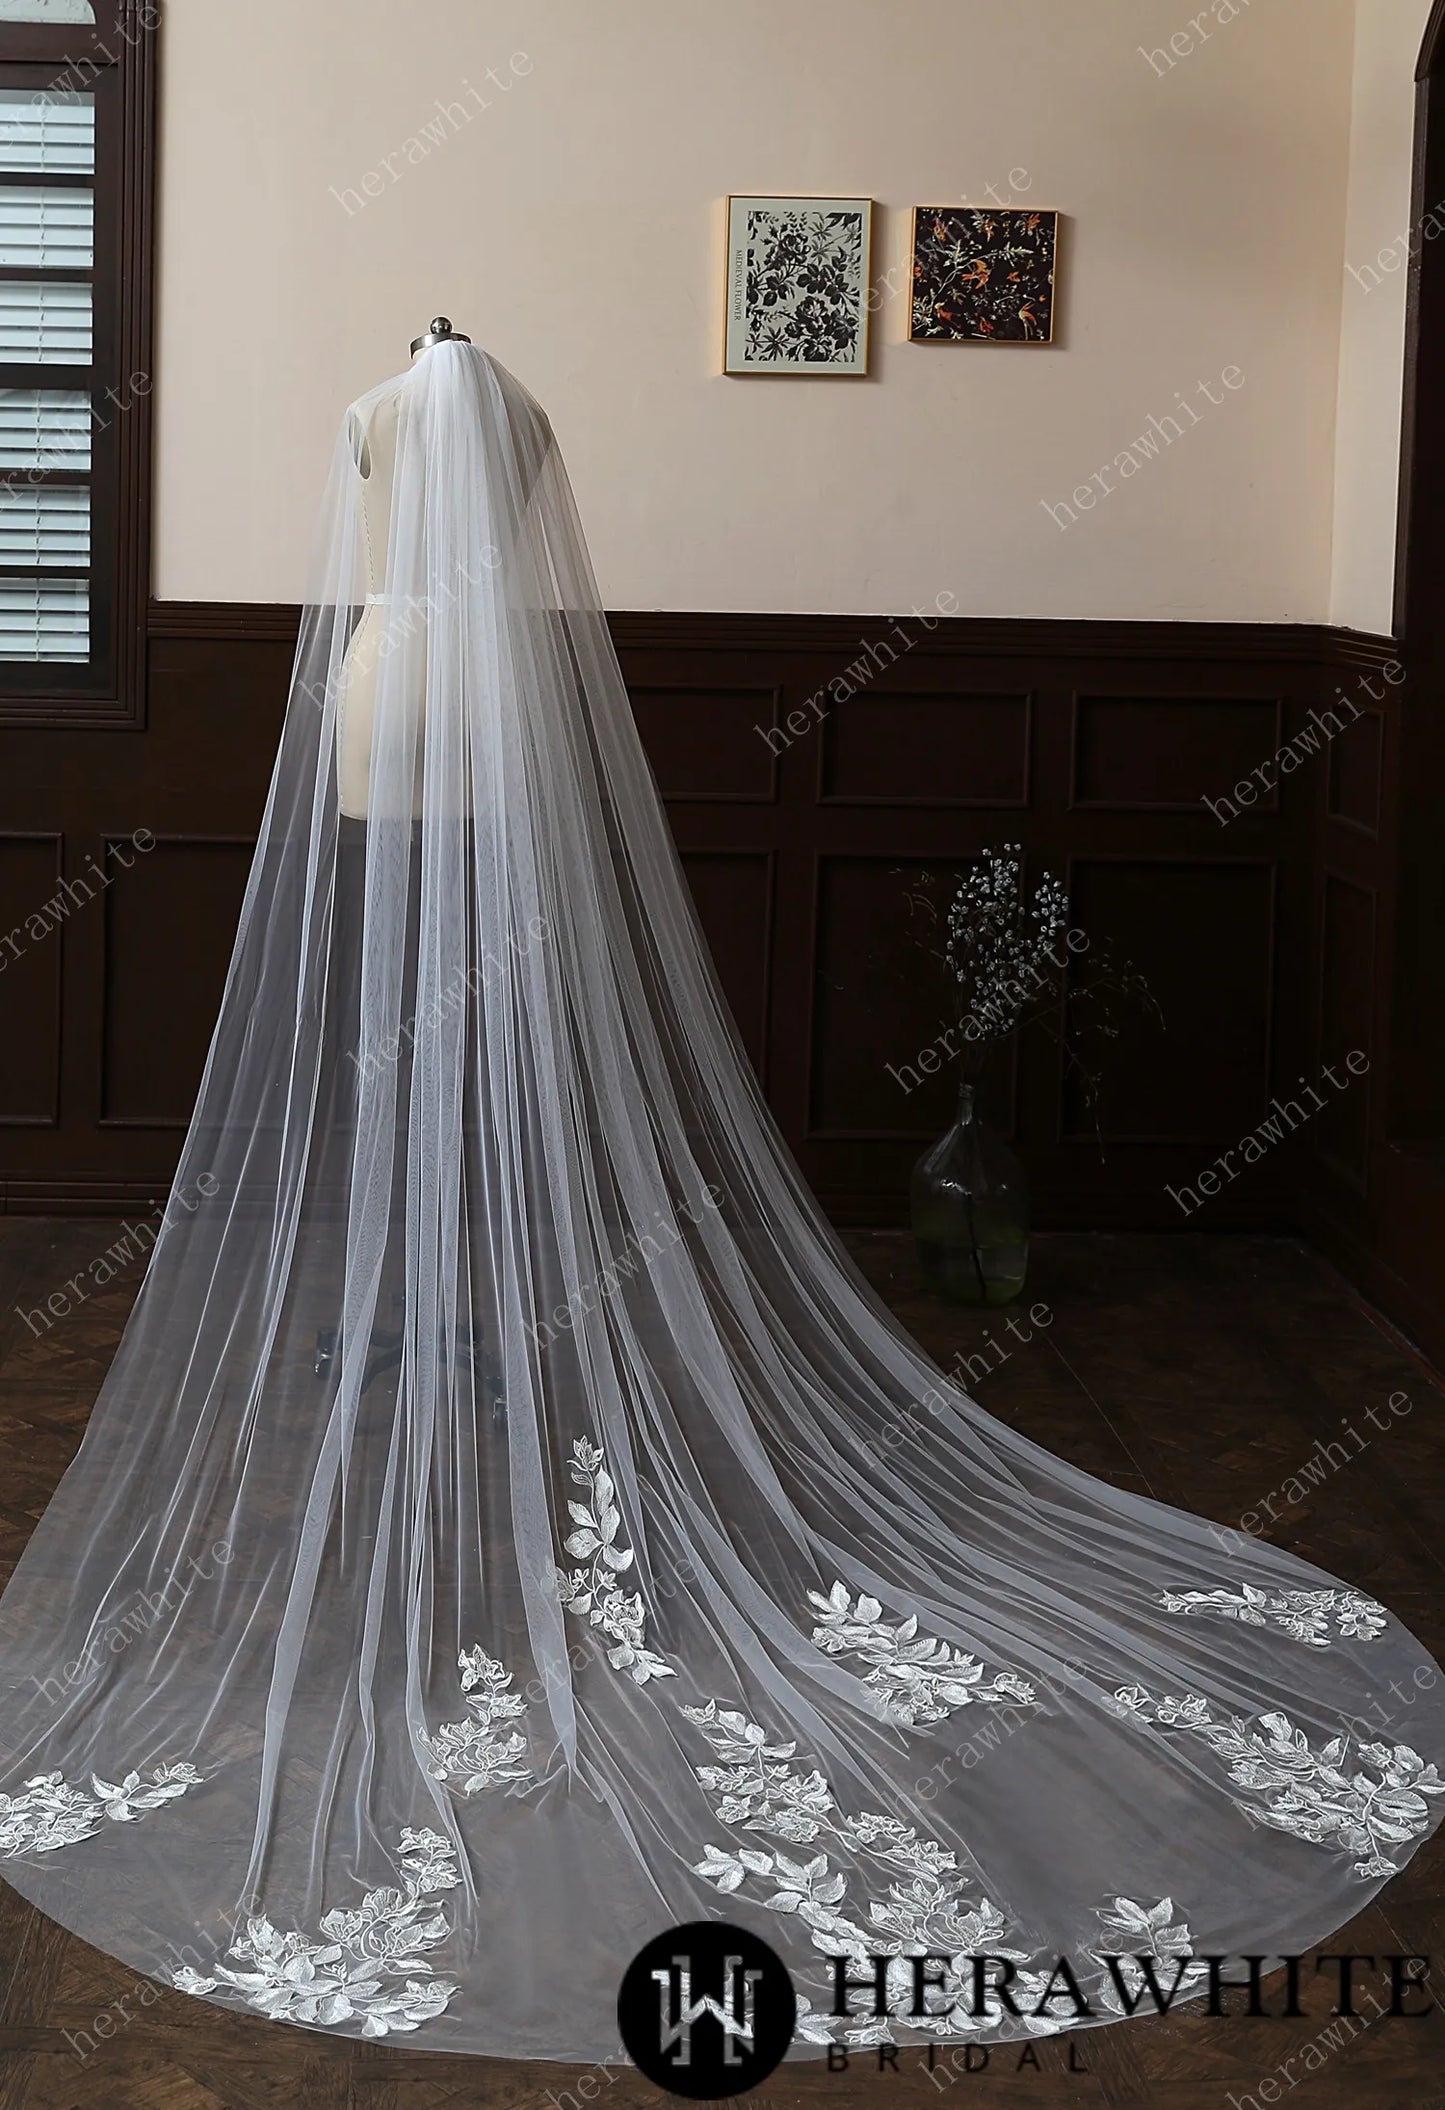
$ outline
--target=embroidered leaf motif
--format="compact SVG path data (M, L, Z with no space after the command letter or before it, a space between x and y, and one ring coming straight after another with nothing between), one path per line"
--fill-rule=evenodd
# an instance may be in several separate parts
M1157 1601L1164 1610L1174 1614L1216 1616L1259 1627L1274 1626L1300 1641L1317 1648L1329 1647L1337 1638L1374 1639L1383 1629L1389 1616L1383 1606L1361 1594L1343 1589L1264 1591L1247 1584L1236 1592L1222 1588L1211 1591L1163 1592Z
M18 1797L0 1795L0 1855L11 1857L24 1853L52 1851L95 1835L104 1821L131 1822L200 1783L202 1775L188 1763L158 1766L147 1780L132 1770L116 1784L92 1775L92 1794L66 1783L61 1773L53 1772L32 1777Z
M1142 1723L1181 1727L1201 1737L1226 1764L1229 1779L1252 1799L1235 1798L1252 1820L1339 1852L1357 1855L1354 1872L1362 1881L1393 1875L1398 1864L1381 1849L1417 1837L1429 1827L1427 1796L1445 1793L1445 1780L1410 1747L1380 1743L1358 1744L1353 1771L1348 1767L1349 1737L1336 1737L1316 1750L1285 1713L1271 1712L1255 1719L1215 1720L1203 1698L1195 1693L1155 1700L1143 1686L1122 1687L1113 1698L1117 1711Z
M1117 1938L1118 1951L1095 1948L1087 1952L1108 1976L1094 1997L1111 2012L1124 2015L1133 2013L1150 1983L1141 1958L1175 1966L1172 1978L1166 1980L1161 1972L1154 1977L1164 1996L1183 1997L1209 1977L1205 1965L1193 1961L1192 1937L1186 1922L1175 1919L1175 1903L1168 1896L1149 1906L1123 1896L1114 1898L1109 1906L1094 1908L1105 1929Z
M764 1730L736 1711L721 1710L714 1699L701 1708L685 1706L682 1713L700 1727L725 1765L696 1768L699 1783L714 1796L714 1812L723 1822L774 1835L803 1845L831 1827L830 1813L835 1805L827 1782L816 1769L807 1775L785 1763L796 1753L796 1743L770 1743Z
M521 1732L502 1733L497 1725L520 1718L526 1711L526 1701L511 1692L512 1675L478 1646L459 1655L458 1662L470 1719L441 1725L436 1733L420 1739L433 1758L427 1771L465 1796L494 1786L532 1780L532 1768L525 1761L528 1740Z
M831 1788L820 1772L789 1766L797 1744L772 1742L763 1727L713 1701L682 1710L701 1730L724 1765L697 1767L699 1782L712 1794L715 1815L725 1824L809 1845L827 1838L831 1848L803 1860L781 1850L727 1849L710 1844L694 1870L728 1895L753 1882L752 1898L764 1908L798 1920L821 1955L866 1961L872 1957L954 1956L982 1949L1025 1963L1028 1953L1000 1946L1007 1922L992 1904L968 1905L954 1854L901 1821L878 1813L839 1815ZM844 2041L860 2045L894 2041L888 2022L858 2022L814 2014L804 1999L798 2029L810 2041ZM846 1910L851 1877L861 1875L867 1891L870 1862L893 1878L880 1894L869 1895L862 1924ZM938 2016L911 2020L908 2026L940 2035L969 2034L986 2026L984 2018ZM896 2013L906 2015L913 2001L911 1967L901 1962L890 1970L890 1997ZM1040 2020L1024 2026L1045 2031L1065 2025Z
M459 1886L452 1842L432 1830L405 1828L400 1835L399 1865L405 1880L405 1889L385 1888L366 1893L359 1909L330 1911L320 1921L320 1942L297 1931L282 1933L264 1916L253 1917L227 1953L244 1969L219 1966L211 1977L187 1967L175 1973L173 1981L180 1990L202 1997L228 1985L268 2018L324 2027L359 2019L363 2036L376 2037L412 2030L443 2012L458 1988L453 1981L434 1977L426 1954L447 1940L451 1930L445 1911L431 1902L431 1894Z
M914 1827L905 1825L899 1820L871 1813L845 1818L840 1831L853 1847L867 1851L879 1862L913 1873L921 1872L934 1877L954 1870L957 1864L955 1855L935 1841L920 1837Z
M811 1636L815 1644L832 1655L856 1655L871 1667L863 1683L874 1693L884 1716L907 1726L943 1721L956 1709L979 1701L1028 1706L1036 1701L1033 1687L1010 1671L989 1678L980 1659L930 1636L919 1637L917 1616L889 1626L877 1599L863 1594L854 1602L845 1584L838 1581L827 1596L809 1591L809 1599L822 1615Z
M676 1675L669 1665L645 1645L646 1615L640 1593L626 1594L614 1578L633 1564L635 1550L615 1544L621 1521L612 1479L604 1468L602 1451L584 1438L574 1442L571 1480L588 1490L588 1502L568 1501L568 1510L577 1528L563 1541L565 1550L577 1560L591 1560L590 1569L556 1570L560 1601L577 1616L584 1617L612 1643L606 1650L609 1665L628 1674L637 1684Z
M1030 2035L1056 2035L1076 2021L1072 2003L1056 1986L1054 1965L1010 1941L1006 1916L987 1898L971 1904L954 1853L897 1818L873 1812L842 1815L822 1773L789 1766L797 1744L772 1741L764 1727L714 1701L681 1710L704 1734L721 1764L695 1769L720 1821L734 1827L819 1846L805 1859L782 1850L709 1844L693 1870L726 1896L742 1892L755 1904L800 1923L818 1953L868 1966L885 1957L887 2016L835 2016L820 2009L800 1990L796 2035L807 2041L865 2046L897 2042L895 2030L951 2038L975 2036L1006 2019L1011 2030ZM1192 1961L1191 1934L1168 1897L1146 1904L1120 1896L1095 1911L1105 1930L1122 1938L1123 1957L1088 1948L1080 1978L1086 1998L1112 2014L1131 2014L1148 1979L1140 1957L1173 1967L1155 1974L1165 1998L1187 1998L1207 1973ZM985 1952L1015 1966L1009 1985L1018 2009L1004 2010L990 1987L976 2003L970 1959ZM916 2015L913 1958L953 1959L931 2012ZM864 1898L862 1917L850 1905L850 1887L856 1880Z

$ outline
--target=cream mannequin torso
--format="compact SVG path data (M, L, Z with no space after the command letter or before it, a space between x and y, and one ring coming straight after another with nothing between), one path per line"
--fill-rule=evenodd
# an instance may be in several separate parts
M340 679L336 723L339 804L344 817L368 819L372 751L378 690L383 664L416 719L417 768L411 816L421 815L422 719L425 713L427 610L424 604L409 604L386 593L392 507L399 441L407 412L408 376L402 375L392 389L348 410L347 431L355 467L361 550L367 600L347 648ZM518 475L516 491L495 493L492 531L500 537L519 538L536 484L553 439L549 421L534 400L501 368L491 370L506 399Z
M374 717L383 646L392 609L379 597L385 584L393 484L405 380L364 413L354 405L347 413L347 430L358 481L359 530L368 599L345 653L337 709L338 784L341 813L350 818L367 818ZM410 699L419 716L424 709L424 634L418 651L405 656L414 695ZM414 812L420 812L420 783L414 795ZM413 618L425 624L425 611L417 609Z

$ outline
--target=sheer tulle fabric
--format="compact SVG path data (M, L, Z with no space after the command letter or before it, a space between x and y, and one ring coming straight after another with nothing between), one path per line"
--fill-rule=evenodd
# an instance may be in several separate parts
M1435 1819L1443 1708L1426 1654L1393 1616L1308 1565L1089 1478L991 1419L903 1337L824 1227L760 1100L710 969L628 707L559 455L539 406L481 351L444 342L351 411L339 442L287 719L221 1012L168 1222L82 1445L0 1604L0 1873L65 1925L138 1969L245 2012L454 2051L594 2060L616 2054L615 1992L626 1959L664 1927L723 1912L782 1950L809 2005L798 2050L855 2026L827 2022L833 1954L1010 1951L1022 1986L1064 1952L1090 1985L1100 1953L1292 1952L1324 1936L1364 1905ZM967 2033L1014 2035L1026 2025L1000 2011Z

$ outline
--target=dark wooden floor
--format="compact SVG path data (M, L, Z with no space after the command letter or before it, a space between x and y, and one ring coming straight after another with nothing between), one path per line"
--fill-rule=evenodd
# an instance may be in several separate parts
M1392 1605L1437 1656L1445 1653L1441 1581L1445 1486L1445 1400L1438 1382L1297 1245L1262 1239L1062 1236L1040 1241L1026 1305L1046 1305L1051 1320L1025 1342L994 1313L985 1324L1007 1360L987 1349L984 1320L952 1312L920 1294L905 1240L881 1234L852 1241L862 1265L913 1331L941 1361L966 1348L998 1366L973 1387L986 1407L1089 1470L1236 1526L1244 1511L1274 1508L1269 1534ZM134 1974L68 1937L0 1887L0 2110L463 2110L639 2110L664 2098L628 2070L520 2066L360 2044L236 2016L170 1991L136 1986ZM750 2101L760 2110L840 2105L1168 2105L1170 2110L1256 2110L1265 2103L1314 2110L1445 2110L1445 2037L1438 2010L1424 2021L1333 2024L1322 1980L1304 2022L1160 2018L1078 2035L1072 2074L1064 2040L1041 2040L1038 2072L1013 2072L1017 2054L996 2051L987 2074L929 2077L903 2057L899 2076L788 2066ZM135 1289L134 1276L114 1282L39 1338L15 1308L32 1309L114 1240L113 1224L0 1220L0 1549L7 1571L75 1447ZM1445 1833L1331 1947L1370 1954L1433 1953L1445 1982ZM1294 1506L1276 1493L1344 1417L1367 1446ZM82 2061L70 2042L109 2009L115 2033ZM1384 1402L1403 1392L1413 1409L1391 1421Z

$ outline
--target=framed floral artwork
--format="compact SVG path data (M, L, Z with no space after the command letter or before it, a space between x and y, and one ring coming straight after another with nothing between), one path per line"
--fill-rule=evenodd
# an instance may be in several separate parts
M921 205L914 208L910 336L915 341L1047 343L1053 340L1059 214L1035 209Z
M724 371L728 374L863 376L868 368L869 284L872 202L865 198L737 196L727 200L727 273Z

